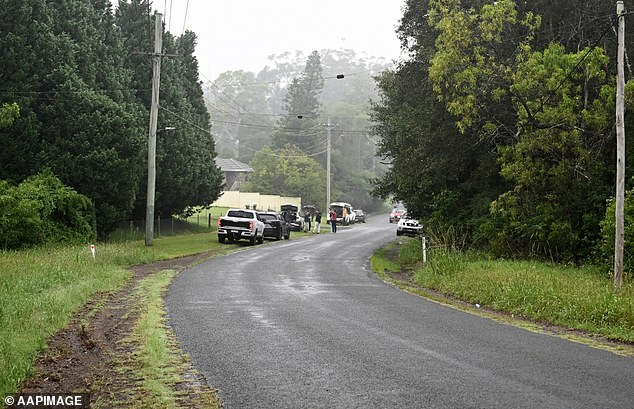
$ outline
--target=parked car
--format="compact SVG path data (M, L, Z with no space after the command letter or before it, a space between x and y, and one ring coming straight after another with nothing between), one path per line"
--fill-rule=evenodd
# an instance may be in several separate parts
M423 233L423 227L418 220L406 216L399 219L397 226L397 233L396 231L397 236L405 235L414 236L418 235Z
M277 240L281 240L282 237L286 239L290 239L290 225L284 219L280 214L273 212L263 212L258 214L260 219L264 224L264 238L270 237L271 238L275 238Z
M248 209L228 209L225 216L219 218L217 223L218 227L218 241L223 244L225 240L234 241L245 239L249 240L251 244L259 243L263 243L264 227L264 223L259 218L257 211Z
M364 211L360 209L354 209L354 212L356 216L356 222L360 222L365 223L366 221L366 217Z
M298 206L291 204L285 204L281 206L281 214L284 219L290 226L290 230L295 231L301 231L303 228L303 220L298 213Z
M396 207L392 209L392 210L389 217L389 222L392 223L397 222L406 214L406 210L403 208L396 208Z
M354 223L355 219L354 213L352 207L349 203L341 202L334 202L329 205L336 212L337 216L337 223L341 224L346 225Z

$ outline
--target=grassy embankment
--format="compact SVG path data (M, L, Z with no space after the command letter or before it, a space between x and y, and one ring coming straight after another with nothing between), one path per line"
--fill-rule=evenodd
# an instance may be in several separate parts
M15 392L19 386L32 372L34 359L46 345L46 339L66 326L73 314L99 294L114 292L124 287L131 277L128 267L213 250L219 254L237 250L241 246L219 244L215 235L206 228L208 221L206 212L204 216L194 215L189 219L189 223L196 224L204 233L165 236L155 239L152 247L146 247L141 235L136 241L96 245L96 259L92 257L89 245L72 247L41 248L22 251L0 252L0 397ZM163 321L162 294L176 272L168 270L146 277L137 287L136 296L140 300L136 305L144 305L129 341L137 345L135 370L141 371L145 390L158 401L171 403L175 398L166 386L175 375L165 369L172 365L170 354L172 347L169 331ZM212 229L218 216L225 209L213 209ZM293 232L291 238L306 236L306 233Z
M152 248L145 247L142 241L111 244L98 244L94 261L89 246L58 248L43 248L13 252L0 252L0 397L15 392L19 385L32 372L32 363L38 352L44 348L48 337L65 327L74 313L98 294L113 292L123 287L132 276L127 267L211 250L217 247L219 252L230 250L232 246L220 246L210 232L156 239Z
M427 264L422 264L422 247L420 239L401 239L377 251L372 258L373 269L383 277L390 280L389 273L410 272L415 287L430 289L480 306L537 322L546 323L600 335L612 340L634 343L634 284L628 279L620 291L615 291L610 277L595 267L578 268L535 261L521 261L495 260L481 254L463 254L439 248L429 250ZM399 283L403 287L408 285Z

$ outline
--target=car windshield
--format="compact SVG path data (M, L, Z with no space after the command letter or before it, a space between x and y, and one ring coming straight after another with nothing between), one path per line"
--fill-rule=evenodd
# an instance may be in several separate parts
M251 212L240 210L232 210L234 211L229 211L227 214L228 217L242 218L251 219L253 218L253 213Z
M260 216L261 220L266 221L270 221L277 220L277 218L275 215L269 214L261 214Z

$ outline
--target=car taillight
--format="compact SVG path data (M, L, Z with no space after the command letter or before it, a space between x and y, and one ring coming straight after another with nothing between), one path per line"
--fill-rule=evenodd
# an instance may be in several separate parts
M218 228L222 227L222 221L223 220L219 219L218 218L217 223Z
M249 229L252 230L253 230L254 225L254 221L250 220L252 221L249 221Z

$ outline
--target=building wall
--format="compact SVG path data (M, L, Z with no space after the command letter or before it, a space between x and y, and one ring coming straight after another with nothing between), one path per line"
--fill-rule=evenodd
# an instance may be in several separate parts
M258 210L263 211L281 211L281 204L293 204L300 208L301 208L301 197L288 197L273 195L262 195L258 193L250 193L235 191L223 191L219 199L214 202L212 206L220 207L239 208L254 207Z

